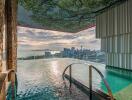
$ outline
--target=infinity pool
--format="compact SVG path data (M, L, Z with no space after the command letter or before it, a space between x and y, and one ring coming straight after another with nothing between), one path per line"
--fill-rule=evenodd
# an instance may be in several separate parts
M62 74L66 66L72 63L76 63L77 62L91 64L95 66L102 72L109 84L111 88L113 93L115 93L119 91L127 86L132 83L132 80L128 78L117 75L106 71L105 66L106 65L102 64L86 61L79 60L75 59L65 58L51 58L53 59L49 59L29 60L19 60L18 63L17 78L18 76L18 83L17 100L87 100L88 97L81 91L75 88L73 90L75 91L71 94L70 94L67 87L66 88L62 79ZM87 85L88 85L88 68L87 66L79 65L77 66L79 67L74 67L73 72L74 73L73 76L84 84ZM100 89L103 91L107 91L106 90L102 81L99 77L96 72L93 72L93 87Z

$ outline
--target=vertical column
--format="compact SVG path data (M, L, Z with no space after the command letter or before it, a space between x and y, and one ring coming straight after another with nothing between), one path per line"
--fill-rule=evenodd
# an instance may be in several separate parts
M17 51L17 34L16 36L17 26L16 28L17 24L16 22L17 16L17 0L6 0L5 2L5 6L6 10L5 8L6 20L6 26L7 42L7 70L10 69L14 68L15 70L16 68L16 57L17 53L16 55Z
M89 88L90 94L89 95L89 99L92 100L92 65L90 65L89 68Z
M0 0L0 73L2 70L2 60L3 46L3 38L4 26L3 28L4 24L4 0Z
M15 69L16 71L16 64L17 48L17 33L16 35L17 31L17 0L5 0L5 23L6 39L7 37L6 41L7 53L6 57L7 61L7 66L6 70ZM15 74L16 73L13 72L9 73L7 82L8 81L11 81L12 93L12 100L15 100L15 94L16 96L15 91Z
M0 96L0 100L6 100L6 90L5 92L6 88L5 90L6 86L5 82L4 81L1 91Z

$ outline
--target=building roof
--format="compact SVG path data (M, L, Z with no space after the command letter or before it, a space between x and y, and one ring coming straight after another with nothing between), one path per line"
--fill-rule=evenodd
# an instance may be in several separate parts
M100 9L94 12L97 14L99 14L107 10L109 9L107 8L109 8L120 5L121 4L127 1L128 0L116 0L109 5Z

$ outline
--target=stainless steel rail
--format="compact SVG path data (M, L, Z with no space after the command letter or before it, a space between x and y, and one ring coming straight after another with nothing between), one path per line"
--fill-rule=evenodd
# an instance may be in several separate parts
M71 89L72 79L71 81L72 75L72 65L79 64L81 64L89 66L89 88L90 92L89 99L92 100L92 69L93 69L99 74L103 81L105 86L106 86L108 93L108 94L110 98L110 100L114 100L114 98L111 90L109 86L107 81L105 79L103 75L100 71L101 70L99 70L95 67L92 65L85 64L81 63L73 63L69 65L68 65L65 69L62 75L64 81L65 77L63 76L65 76L65 72L69 69L69 73L70 79L69 78L70 83L70 87Z

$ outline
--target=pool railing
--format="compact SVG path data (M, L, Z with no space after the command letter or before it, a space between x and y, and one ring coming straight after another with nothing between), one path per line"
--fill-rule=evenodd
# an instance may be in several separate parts
M10 69L9 71L0 73L0 100L6 100L7 94L8 96L8 89L10 84L11 86L11 98L10 96L11 100L15 100L15 90L16 80L17 82L16 77L16 73L15 69Z
M108 99L111 100L115 100L113 96L112 92L109 85L108 84L108 83L104 77L104 76L99 69L98 69L92 65L85 64L81 63L73 63L69 65L64 69L64 71L62 75L63 80L65 80L66 76L69 76L68 80L69 78L69 88L71 88L72 84L72 80L73 80L77 81L72 77L72 66L76 64L80 64L87 65L89 69L89 99L92 100L92 95L93 91L92 86L93 85L92 82L92 69L94 69L100 76L103 81L105 86L106 86L108 93L108 97L109 95ZM66 72L69 68L69 75L66 74ZM83 84L84 87L88 87L87 86ZM101 91L100 92L104 94L106 94ZM79 83L81 82L76 81Z

